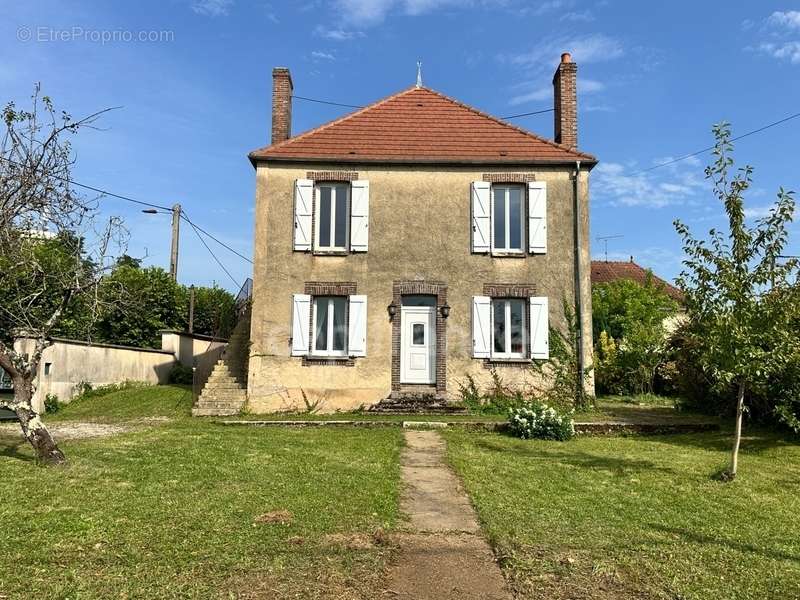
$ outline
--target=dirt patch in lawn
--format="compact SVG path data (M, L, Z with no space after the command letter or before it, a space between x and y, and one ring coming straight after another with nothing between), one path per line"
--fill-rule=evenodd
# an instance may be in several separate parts
M51 434L57 441L63 439L79 439L99 437L107 437L133 430L133 426L113 424L94 423L84 422L73 422L71 423L45 423ZM13 436L23 437L18 422L0 424L0 435Z
M526 547L513 548L501 548L496 550L514 597L535 600L654 600L664 596L653 594L651 586L621 569L611 560L594 560L584 553L569 549L560 550L547 547Z

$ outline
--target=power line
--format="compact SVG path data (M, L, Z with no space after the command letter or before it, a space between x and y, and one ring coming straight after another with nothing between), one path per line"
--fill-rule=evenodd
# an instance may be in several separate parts
M687 159L713 150L717 146L711 146L700 150L696 151L657 165L631 173L629 176L631 176L647 172L682 161ZM789 116L738 136L731 138L731 142L739 140L786 122L795 118L800 117L800 112Z
M513 115L502 117L499 118L503 119L511 119L521 117L546 113L555 111L554 107L553 108L545 109L537 111L524 113Z
M185 215L185 211L181 211L181 217L188 222L191 226L195 228L220 245L234 254L253 265L253 261L249 258L243 255L211 234L207 231L198 225L194 223Z
M358 105L345 104L341 103L324 100L315 99L301 96L293 95L292 98L296 99L301 100L323 104L350 108L354 108L359 109L364 108L364 106Z
M228 270L218 258L211 249L202 237L199 232L196 226L192 222L187 220L187 221L194 231L198 238L208 251L220 267L233 282L237 288L241 288L241 284L234 278Z
M138 200L85 184L83 184L69 178L50 174L49 176L57 180L79 187L86 189L108 196L134 203L141 205L159 209L170 212L172 209L170 208ZM0 159L9 163L25 169L25 165L1 156Z

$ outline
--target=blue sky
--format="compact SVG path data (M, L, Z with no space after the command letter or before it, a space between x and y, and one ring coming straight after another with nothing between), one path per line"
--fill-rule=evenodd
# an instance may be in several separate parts
M5 2L0 32L0 101L14 100L24 106L35 82L63 108L78 116L111 106L124 107L103 117L104 131L87 131L76 137L77 181L158 204L181 203L193 220L247 256L252 254L254 174L245 154L268 141L272 66L290 66L297 95L363 105L413 84L417 60L423 60L424 84L500 117L552 107L551 77L561 51L571 51L579 67L579 144L602 161L591 176L593 256L602 257L603 246L594 237L619 234L625 237L609 242L609 259L634 258L668 279L679 273L682 252L671 222L679 217L700 232L721 223L721 210L702 175L707 155L643 174L640 170L712 144L710 125L724 119L740 134L797 112L800 93L800 15L786 2L582 2L578 0L299 0L295 2L228 0L167 0L130 3L81 1ZM761 215L780 187L799 189L795 141L800 131L800 117L737 143L737 158L755 166L755 183L747 202L751 216ZM169 253L169 217L145 214L123 201L105 199L104 212L123 215L131 232L130 253L148 256L147 262L167 266ZM180 281L236 287L214 262L187 227L182 228ZM294 103L293 132L297 133L347 113L347 109L299 101ZM250 265L212 243L212 247L239 282L250 274ZM552 113L514 120L534 132L552 137ZM799 228L793 225L790 253L800 254ZM116 32L117 39L102 42L103 32ZM142 32L156 41L134 41Z

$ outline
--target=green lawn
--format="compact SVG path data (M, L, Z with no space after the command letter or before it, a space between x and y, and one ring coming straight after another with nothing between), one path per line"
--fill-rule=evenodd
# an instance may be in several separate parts
M517 440L497 434L470 434L448 430L448 458L463 477L487 533L502 559L503 569L519 597L540 599L585 598L761 599L765 598L800 598L800 446L766 433L748 434L743 444L739 479L730 485L713 482L709 476L728 459L729 434L703 434L649 437L581 438L565 443Z
M108 438L59 441L70 462L65 468L37 468L27 447L11 432L0 432L0 597L89 598L285 598L372 597L389 550L363 541L380 528L391 528L397 520L400 432L394 429L366 430L353 429L311 430L228 428L197 420L174 418L165 423L138 424L133 431ZM127 398L130 390L83 401L65 409L53 423L88 416L110 421L187 414L186 391L178 386L138 390L136 398ZM290 524L255 522L258 517L273 511L290 511Z
M162 386L135 386L108 393L100 391L91 392L87 397L77 399L63 405L57 413L45 416L45 422L70 421L74 420L100 422L114 422L141 419L150 419L154 417L189 418L192 402L191 390L190 386L164 385Z

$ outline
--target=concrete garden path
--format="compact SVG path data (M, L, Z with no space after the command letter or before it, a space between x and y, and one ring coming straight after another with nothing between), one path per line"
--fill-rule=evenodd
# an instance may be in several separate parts
M505 583L490 547L481 534L475 513L459 480L444 461L445 442L436 431L405 431L406 446L401 457L401 465L404 488L400 509L410 517L408 530L396 536L399 547L397 559L389 571L385 598L425 600L509 600L510 596L505 588Z

